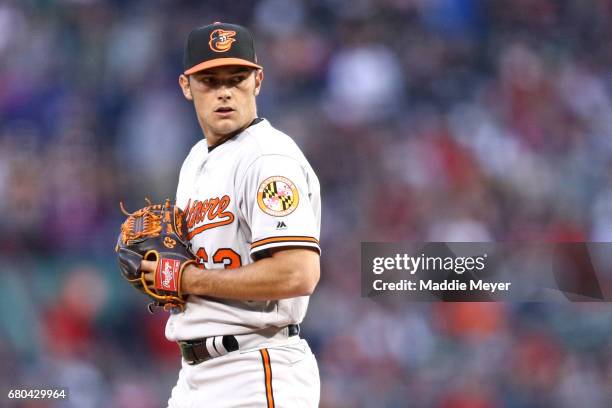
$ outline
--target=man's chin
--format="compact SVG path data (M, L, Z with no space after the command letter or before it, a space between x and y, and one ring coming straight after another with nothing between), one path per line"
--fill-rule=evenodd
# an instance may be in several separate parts
M227 122L225 123L219 123L219 125L215 127L214 132L220 135L230 135L235 132L240 129L239 128L234 121L230 121L225 119L223 121Z
M224 126L217 126L211 130L222 140L225 140L234 136L242 131L244 127L237 126L235 122Z
M249 124L240 125L237 121L233 120L223 119L222 121L218 122L214 129L215 132L220 135L230 136L235 134L239 132Z

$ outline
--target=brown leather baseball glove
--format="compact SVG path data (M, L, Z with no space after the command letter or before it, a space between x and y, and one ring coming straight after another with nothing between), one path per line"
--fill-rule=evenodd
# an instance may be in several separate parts
M115 249L118 255L118 263L123 276L134 287L151 298L154 302L149 305L150 312L154 305L163 307L165 311L176 312L184 311L186 298L181 291L181 278L184 268L190 263L196 264L195 256L190 250L186 239L187 233L186 224L182 210L166 200L164 204L154 205L147 199L149 205L133 213L128 213L120 203L121 209L127 217L121 228L117 244ZM139 269L142 259L157 262L154 277L154 282L150 283L145 280L145 274Z

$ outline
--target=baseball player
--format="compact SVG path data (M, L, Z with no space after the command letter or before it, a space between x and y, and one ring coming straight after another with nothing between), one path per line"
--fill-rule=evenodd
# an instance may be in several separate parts
M185 72L178 79L185 98L193 103L198 121L205 137L192 148L181 168L176 196L177 204L185 213L191 247L200 264L185 267L180 281L182 293L188 295L184 311L170 315L166 327L166 338L178 342L182 355L182 368L168 404L172 408L205 407L318 407L320 386L317 363L306 341L299 336L299 324L306 314L309 298L319 280L320 187L317 177L305 157L292 139L257 116L256 101L264 77L262 67L257 63L252 36L246 28L235 24L215 23L194 29L187 39L184 61ZM141 270L152 276L155 266L154 262L142 261Z

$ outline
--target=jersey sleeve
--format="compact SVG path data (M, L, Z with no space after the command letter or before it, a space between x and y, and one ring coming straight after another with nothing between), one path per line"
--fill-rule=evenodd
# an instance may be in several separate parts
M266 155L258 158L248 168L242 182L238 187L238 202L242 213L251 231L250 255L254 258L258 252L274 248L289 246L312 248L320 253L319 238L319 216L317 212L318 204L314 201L319 193L311 191L308 181L308 175L298 161L290 157L281 155Z

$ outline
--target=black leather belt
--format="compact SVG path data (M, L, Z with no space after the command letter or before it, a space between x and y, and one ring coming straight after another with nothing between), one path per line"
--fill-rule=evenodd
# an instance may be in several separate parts
M207 338L198 339L178 342L183 359L190 365L196 365L215 357L239 350L239 345L235 336L230 335L209 338L208 341L209 344L207 348ZM297 324L287 325L289 337L300 334L300 326ZM211 354L208 347L212 347L216 353L215 355Z

